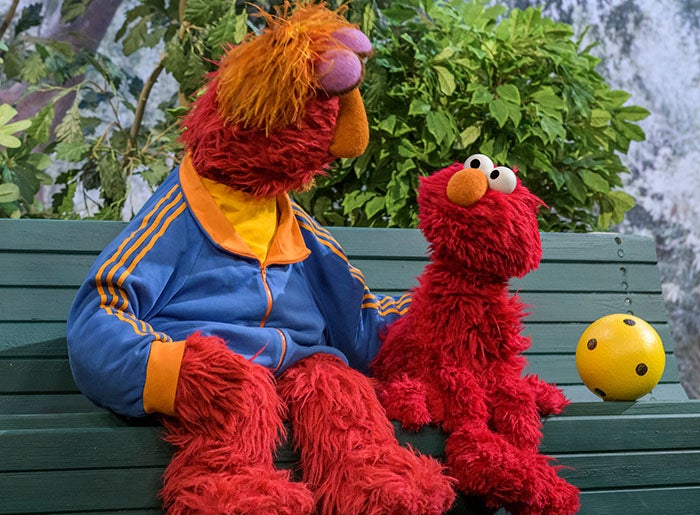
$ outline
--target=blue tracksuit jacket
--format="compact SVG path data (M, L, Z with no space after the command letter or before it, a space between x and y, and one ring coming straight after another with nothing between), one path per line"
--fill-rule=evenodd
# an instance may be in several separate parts
M141 416L151 412L174 413L175 388L186 337L197 331L224 339L232 350L278 374L302 358L320 352L337 356L364 373L378 350L380 329L407 311L411 299L376 296L369 291L359 270L350 265L343 251L331 235L285 195L278 196L279 226L264 264L253 255L205 189L187 156L181 165L163 183L139 213L97 259L75 299L68 321L68 349L72 371L78 387L97 404L127 416Z

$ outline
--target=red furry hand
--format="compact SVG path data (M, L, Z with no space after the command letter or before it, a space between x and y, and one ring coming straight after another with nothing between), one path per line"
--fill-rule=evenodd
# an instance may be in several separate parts
M245 416L251 407L245 403L240 402L242 390L251 388L251 365L242 357L230 351L223 340L214 336L207 337L196 333L187 338L175 399L175 409L179 422L194 432L224 430L230 424L233 417Z

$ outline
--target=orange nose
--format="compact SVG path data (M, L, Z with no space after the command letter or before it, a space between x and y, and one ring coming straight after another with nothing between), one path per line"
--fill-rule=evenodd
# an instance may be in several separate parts
M447 186L446 193L449 200L453 203L463 207L470 206L482 198L486 193L488 189L488 180L483 172L477 169L471 168L466 168L454 174L450 179Z

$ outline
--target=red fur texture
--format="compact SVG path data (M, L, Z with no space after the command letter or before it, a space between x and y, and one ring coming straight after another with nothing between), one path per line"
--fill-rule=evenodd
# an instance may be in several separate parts
M316 175L323 174L326 167L335 159L329 151L338 114L338 98L312 98L306 106L306 113L300 125L294 125L267 135L263 129L245 129L238 125L226 124L217 112L216 81L214 77L183 122L184 130L181 138L192 155L193 164L200 175L259 197L268 197L306 187Z
M370 379L358 372L351 369L336 357L320 354L305 359L289 369L280 380L280 393L289 409L296 448L300 451L303 479L313 491L318 513L325 514L353 514L374 515L395 514L418 515L441 514L450 507L454 499L452 480L442 475L442 466L432 458L416 455L411 449L400 446L396 439L394 430L378 400Z
M369 378L351 369L336 357L317 354L290 367L277 384L269 371L230 352L222 340L196 334L187 339L176 398L176 417L165 419L166 440L177 449L164 475L164 486L161 492L164 507L170 515L200 514L272 514L299 515L312 513L333 514L387 514L426 515L444 513L454 501L453 480L442 474L443 466L431 458L419 455L399 444ZM289 407L295 445L301 456L302 482L292 482L288 471L275 470L273 458L284 432L285 405Z
M161 492L164 507L170 515L201 514L276 514L295 515L313 512L313 496L304 484L291 482L288 471L279 471L274 468L273 457L284 433L282 419L284 409L276 390L274 379L268 370L232 353L221 339L194 334L187 339L176 396L176 417L165 419L166 441L175 446L175 453L164 474L164 486Z
M510 195L491 190L472 206L460 207L450 202L446 194L447 182L464 166L455 164L421 180L419 191L420 227L430 244L431 262L421 276L408 314L390 327L372 369L379 384L378 392L390 418L398 419L407 428L416 429L428 423L437 423L447 432L446 455L447 473L458 480L458 488L466 493L482 496L490 508L504 507L513 513L562 515L576 512L579 506L578 490L557 475L557 470L538 451L541 435L541 415L559 413L568 402L560 390L532 376L522 376L526 361L521 353L531 345L529 339L521 335L523 307L517 297L508 293L508 279L520 277L538 266L541 256L541 245L535 213L543 203L519 182Z

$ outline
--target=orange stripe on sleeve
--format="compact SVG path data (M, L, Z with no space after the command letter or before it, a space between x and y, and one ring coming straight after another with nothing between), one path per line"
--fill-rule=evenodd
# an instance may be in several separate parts
M170 342L154 341L151 346L147 367L143 396L144 409L147 414L156 412L171 415L175 415L175 397L182 359L185 348L185 341Z

